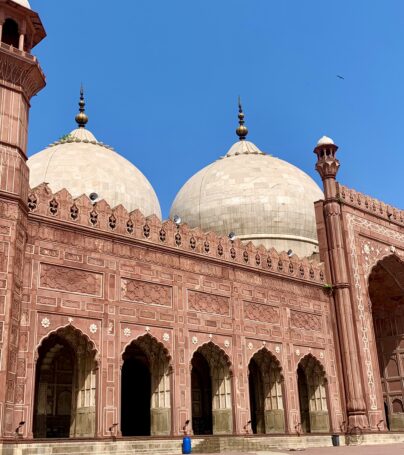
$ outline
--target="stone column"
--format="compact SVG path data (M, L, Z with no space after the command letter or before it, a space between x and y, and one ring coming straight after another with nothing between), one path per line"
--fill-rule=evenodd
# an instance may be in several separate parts
M339 162L335 156L338 148L330 138L322 137L314 150L317 156L316 169L319 173L323 182L325 199L323 205L328 247L328 251L337 321L341 355L343 365L345 389L347 402L348 426L355 426L368 427L368 422L359 360L355 321L352 306L343 234L340 205L337 198L336 177L339 167Z

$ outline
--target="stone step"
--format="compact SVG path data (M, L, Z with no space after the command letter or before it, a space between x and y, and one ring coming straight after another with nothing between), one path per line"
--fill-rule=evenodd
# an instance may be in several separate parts
M61 440L33 441L27 444L22 441L14 443L0 443L0 455L168 455L181 454L182 438L170 439L145 439L136 440L118 439L119 440L73 441ZM274 451L312 447L331 447L331 435L273 436L261 436L249 435L247 436L231 436L227 437L215 436L204 437L198 436L192 436L192 453L197 454L236 452L249 452L256 453L262 451ZM364 445L382 443L404 442L404 433L373 433L363 435L359 443ZM349 441L341 435L339 444L344 445Z

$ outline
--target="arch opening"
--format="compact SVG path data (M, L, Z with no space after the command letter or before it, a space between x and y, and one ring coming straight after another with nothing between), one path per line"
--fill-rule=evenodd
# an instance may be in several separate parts
M19 47L19 28L17 22L10 18L7 18L4 23L3 25L2 34L2 42L17 48Z
M232 390L230 364L228 357L223 351L211 342L199 347L194 354L191 363L191 388L192 410L192 425L194 434L231 434L233 430L232 405Z
M299 363L297 370L297 377L299 401L301 430L304 433L328 432L330 428L328 407L327 402L327 383L324 369L318 360L313 355L307 355Z
M404 431L404 410L403 406L404 400L404 264L396 255L390 255L378 262L369 275L369 293L380 373L380 377L383 399L382 408L384 412L386 428L395 431Z
M170 358L164 346L148 334L132 342L124 351L121 381L121 431L123 436L142 436L157 435L162 436L171 434L171 399Z
M284 433L285 429L285 421L282 384L283 380L282 371L278 360L267 349L262 349L253 356L249 364L249 386L250 398L251 426L253 433Z
M42 343L38 350L38 358L36 366L33 432L35 438L48 438L91 437L95 436L96 396L96 366L94 345L80 332L69 326L49 335Z

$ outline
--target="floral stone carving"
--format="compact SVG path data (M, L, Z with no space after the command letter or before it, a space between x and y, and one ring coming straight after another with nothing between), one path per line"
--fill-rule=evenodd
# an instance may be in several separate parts
M121 278L121 296L122 300L147 304L152 304L170 307L172 306L172 288L169 286L135 280L127 278Z

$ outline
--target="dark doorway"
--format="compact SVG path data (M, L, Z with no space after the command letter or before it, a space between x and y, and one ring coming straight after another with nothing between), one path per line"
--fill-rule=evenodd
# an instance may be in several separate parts
M12 45L13 47L18 48L19 46L19 37L18 24L13 20L9 18L7 19L6 19L3 25L2 37L2 41L6 44Z
M75 353L68 343L61 337L57 335L52 335L45 341L39 350L39 355L36 372L36 380L34 426L34 438L68 438L70 434L73 400L73 383L76 372L75 370L76 358Z
M194 434L198 435L209 434L213 434L212 419L212 388L209 364L201 353L195 352L192 361L191 383L192 403L192 426Z
M264 413L262 399L261 397L262 383L260 375L260 371L258 366L254 359L251 359L249 366L249 389L250 399L251 421L251 429L254 434L264 432L261 424L264 417Z
M149 362L144 352L134 343L127 350L124 355L124 363L122 369L121 408L121 430L123 436L149 436L151 432L151 415L150 411L151 403L151 378Z
M299 403L300 409L301 431L305 433L310 433L311 430L310 425L309 404L308 387L306 376L304 369L299 365L297 370L298 380Z

